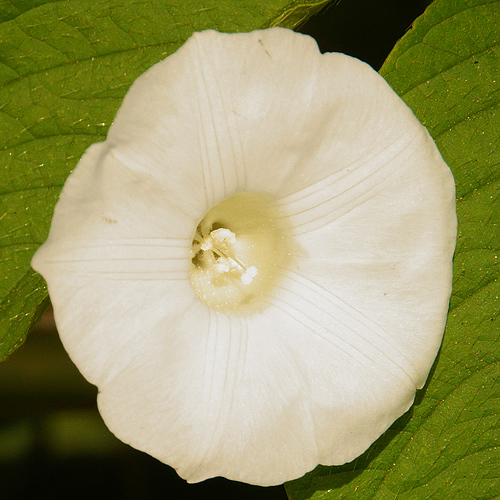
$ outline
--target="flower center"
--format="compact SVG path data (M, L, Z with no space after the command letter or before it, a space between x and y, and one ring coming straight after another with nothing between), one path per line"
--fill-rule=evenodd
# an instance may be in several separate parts
M190 275L192 284L197 297L211 307L245 314L262 310L266 304L266 298L275 286L286 270L294 256L293 241L287 219L280 212L271 196L259 193L241 192L225 199L210 209L198 225L193 239L191 254L192 262Z

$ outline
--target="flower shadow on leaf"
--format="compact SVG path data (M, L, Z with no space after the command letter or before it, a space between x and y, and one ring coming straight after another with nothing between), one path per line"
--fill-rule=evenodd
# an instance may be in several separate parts
M389 445L397 438L400 442L399 446L394 447L394 455L398 455L410 437L410 432L405 438L403 435L410 423L416 411L424 399L437 367L441 354L440 350L429 374L427 381L422 389L417 390L414 403L409 410L393 423L389 429L378 439L360 456L351 462L340 466L326 466L320 465L299 479L285 483L285 489L290 499L293 490L293 500L308 500L314 498L324 498L320 493L319 497L316 493L339 489L345 486L364 473L381 453L385 452ZM387 458L384 463L392 463L396 461L396 456Z

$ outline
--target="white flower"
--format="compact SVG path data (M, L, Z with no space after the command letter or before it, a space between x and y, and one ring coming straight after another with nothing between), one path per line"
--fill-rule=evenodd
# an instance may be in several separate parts
M451 264L456 232L453 177L427 132L384 80L366 64L342 54L320 54L313 39L280 28L243 34L197 33L178 51L140 76L128 93L104 142L91 146L65 184L53 218L50 235L33 259L33 267L46 278L63 344L85 377L99 388L98 405L105 422L120 439L170 465L191 483L217 475L254 484L272 485L296 478L320 464L342 464L358 456L411 406L417 388L422 388L441 342L451 287Z

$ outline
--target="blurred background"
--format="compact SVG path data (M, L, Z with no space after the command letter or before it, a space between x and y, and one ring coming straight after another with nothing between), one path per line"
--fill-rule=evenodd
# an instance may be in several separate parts
M287 498L283 486L265 488L252 486L217 478L189 486L170 468L152 458L121 443L105 427L96 409L96 389L84 380L67 356L58 338L51 311L49 309L40 322L29 335L25 344L4 363L0 363L0 499L5 500L85 499L108 498L120 500L179 499L242 499L275 500ZM316 38L322 52L338 51L354 56L368 63L378 70L395 43L410 27L413 20L421 14L430 2L426 0L403 2L398 0L343 0L329 6L308 21L300 30Z

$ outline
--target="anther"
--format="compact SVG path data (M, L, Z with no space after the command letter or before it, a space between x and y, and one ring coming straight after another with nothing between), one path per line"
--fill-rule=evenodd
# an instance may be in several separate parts
M219 228L211 232L201 243L201 250L214 254L219 257L213 265L213 268L216 273L221 274L237 270L241 271L241 282L246 285L250 284L257 273L257 268L254 266L246 267L234 254L233 247L236 243L236 236L233 232L226 228Z

